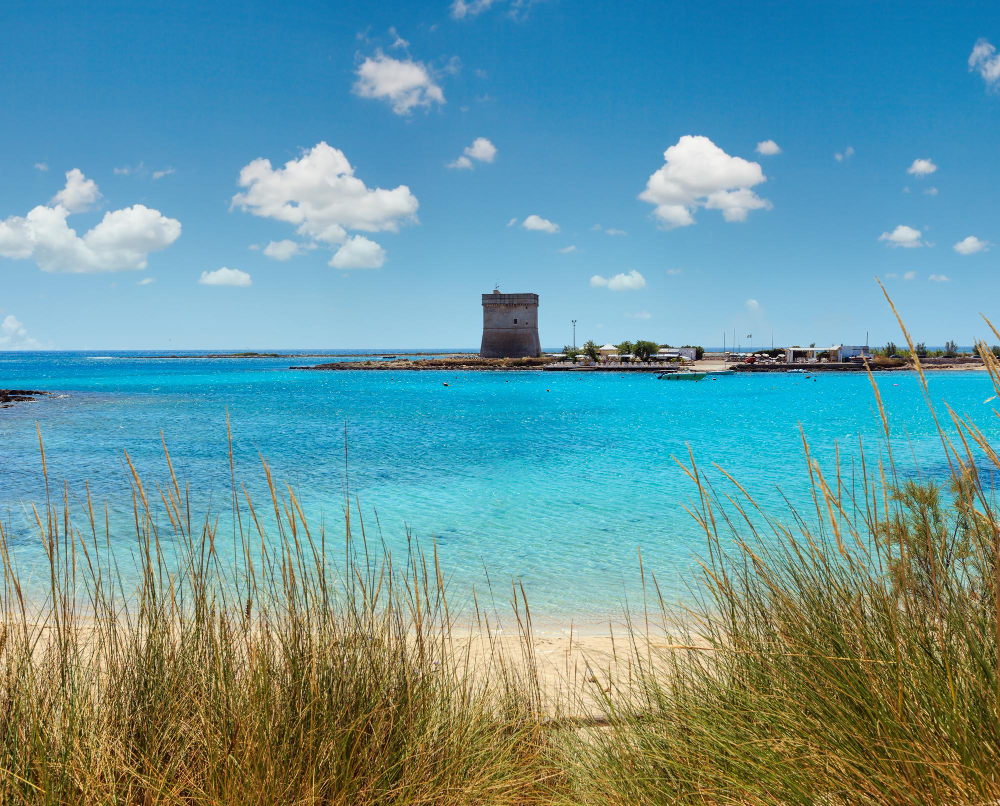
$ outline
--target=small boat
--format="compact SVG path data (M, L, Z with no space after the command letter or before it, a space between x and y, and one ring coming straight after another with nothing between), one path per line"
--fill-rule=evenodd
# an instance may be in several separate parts
M658 379L665 380L675 380L698 381L704 379L708 374L704 372L686 371L678 371L676 372L665 372L658 375Z

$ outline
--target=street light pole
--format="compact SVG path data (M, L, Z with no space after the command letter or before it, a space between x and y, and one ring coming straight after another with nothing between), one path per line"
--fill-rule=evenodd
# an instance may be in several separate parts
M575 332L577 321L578 320L574 319L570 321L572 321L573 329L573 345L574 351L576 348L576 343Z

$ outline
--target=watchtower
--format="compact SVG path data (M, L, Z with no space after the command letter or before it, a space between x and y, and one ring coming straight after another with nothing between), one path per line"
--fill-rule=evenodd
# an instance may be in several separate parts
M503 294L497 289L491 293L482 295L483 317L483 332L480 355L484 358L505 358L538 357L541 353L537 322L539 296L533 293Z

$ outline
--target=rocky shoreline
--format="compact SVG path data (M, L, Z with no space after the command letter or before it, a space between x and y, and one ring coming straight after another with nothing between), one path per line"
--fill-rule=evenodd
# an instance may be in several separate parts
M37 390L17 389L0 389L0 408L7 408L17 403L34 401L41 397L51 395L51 392Z
M420 360L400 359L377 361L341 361L308 366L291 366L291 370L315 370L324 371L347 370L406 371L460 370L465 371L528 370L540 370L552 360L547 358L487 359L474 356L439 359L424 359Z

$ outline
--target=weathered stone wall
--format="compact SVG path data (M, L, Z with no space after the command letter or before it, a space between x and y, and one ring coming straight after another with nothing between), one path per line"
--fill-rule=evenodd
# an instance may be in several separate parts
M483 333L480 355L484 358L507 358L538 357L541 352L537 326L538 294L493 294L482 294L483 316Z

